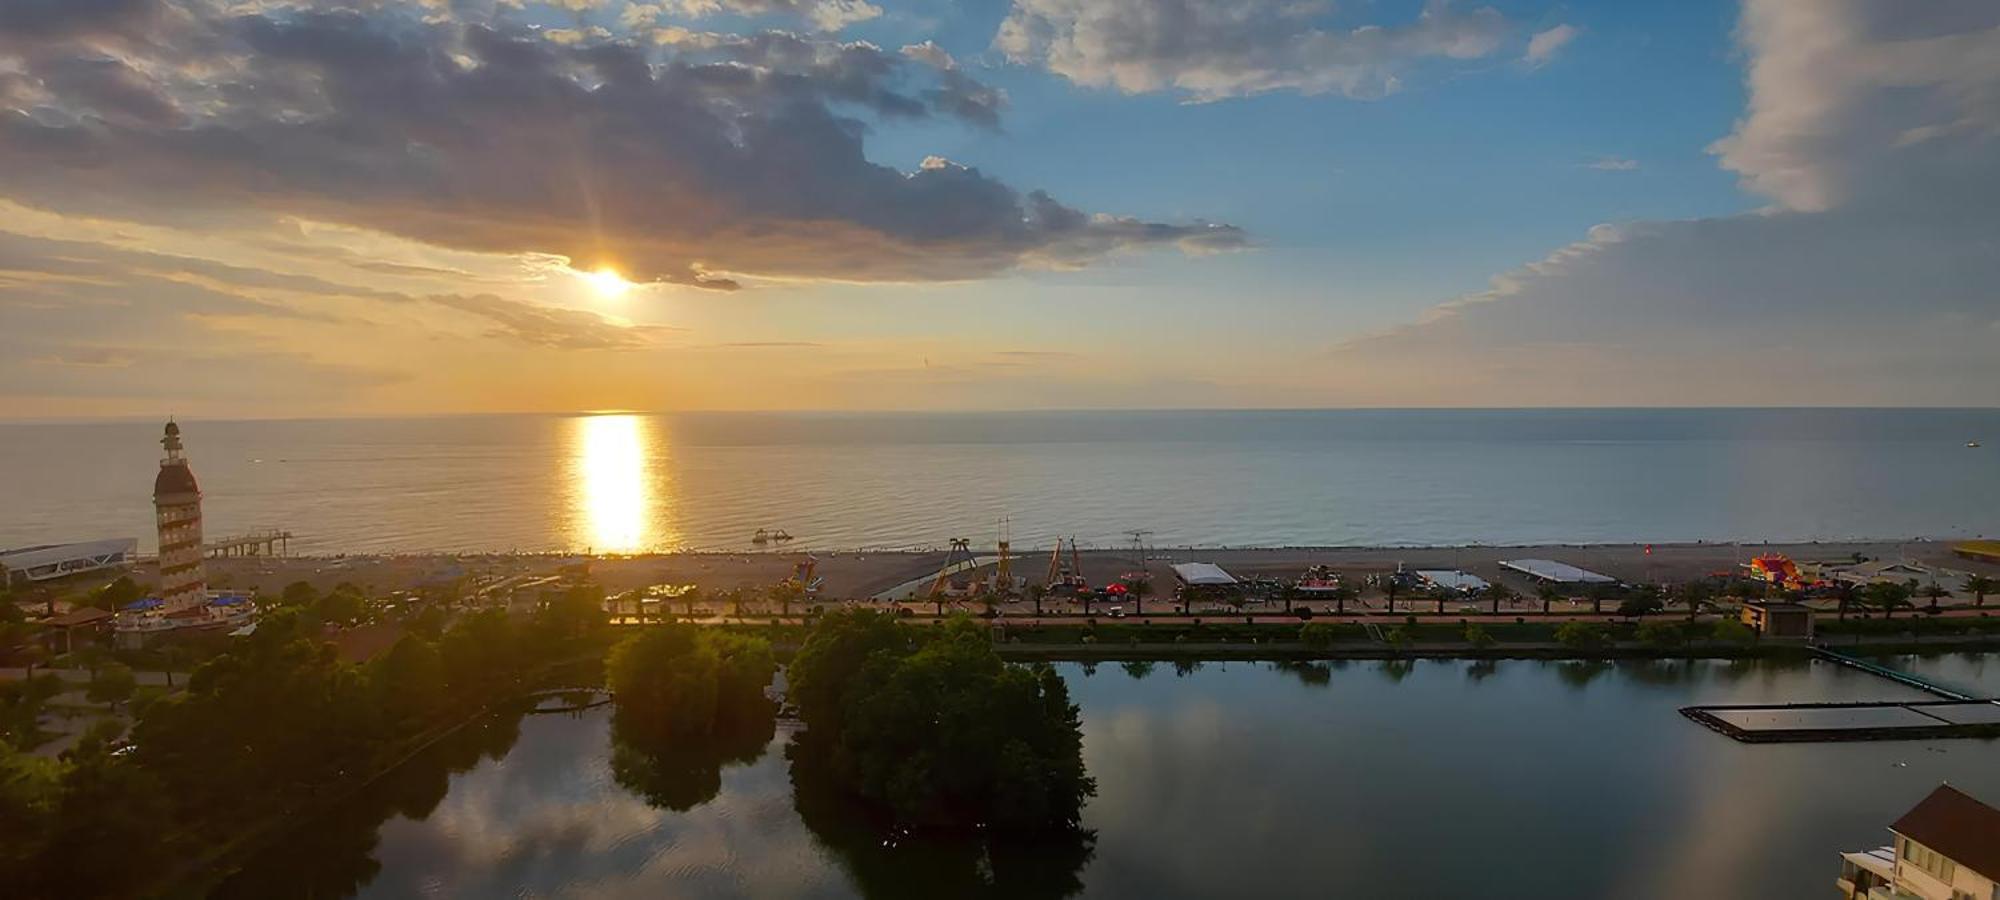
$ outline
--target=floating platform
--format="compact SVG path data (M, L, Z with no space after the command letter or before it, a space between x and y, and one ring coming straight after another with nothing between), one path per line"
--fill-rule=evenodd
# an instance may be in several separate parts
M1815 742L2000 737L2000 702L1985 700L1939 700L1931 701L1817 703L1692 706L1680 710L1683 715L1719 733L1744 743Z

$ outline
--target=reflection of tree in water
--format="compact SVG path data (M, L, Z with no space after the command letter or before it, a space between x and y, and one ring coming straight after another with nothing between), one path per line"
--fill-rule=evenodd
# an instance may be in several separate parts
M1414 671L1415 665L1414 660L1407 658L1386 659L1380 662L1378 671L1392 683L1399 683L1406 679Z
M610 765L615 782L655 807L681 813L714 799L720 791L722 768L753 763L763 755L775 732L775 715L744 716L708 735L667 736L634 724L631 716L621 709L613 718Z
M1583 688L1611 669L1610 663L1602 660L1567 660L1557 664L1557 675L1564 684L1574 688Z
M1174 661L1174 670L1177 677L1185 677L1204 668L1204 663L1200 661L1183 659Z
M419 821L429 817L448 793L451 775L473 769L481 760L505 758L518 738L522 709L493 714L469 723L361 789L358 793L259 849L251 861L215 888L212 898L348 897L373 881L381 868L374 856L381 826L396 815Z
M1121 667L1130 678L1137 680L1142 680L1152 673L1156 665L1153 661L1139 660L1121 662Z
M1704 670L1700 663L1692 659L1632 660L1621 665L1621 672L1637 683L1649 686L1676 687L1700 681Z
M947 897L1064 898L1082 891L1081 873L1094 853L1095 832L1081 829L1017 837L984 833L903 833L876 810L839 790L825 762L831 750L811 742L809 733L799 733L787 747L796 812L818 842L838 860L859 893L872 898L934 898Z
M1468 680L1475 683L1482 682L1497 673L1497 660L1486 658L1473 661L1467 666L1466 673Z
M1278 661L1275 665L1276 670L1291 674L1306 686L1325 687L1330 685L1332 677L1332 667L1322 662Z

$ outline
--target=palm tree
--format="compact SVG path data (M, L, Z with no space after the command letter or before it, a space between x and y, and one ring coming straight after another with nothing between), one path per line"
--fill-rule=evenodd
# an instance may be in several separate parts
M1445 605L1447 600L1451 595L1451 591L1441 588L1435 589L1436 605L1436 611L1439 616L1445 614Z
M1898 607L1906 605L1911 590L1905 585L1892 582L1878 582L1869 585L1865 592L1870 601L1883 609L1885 618L1893 618L1894 612Z
M695 617L695 605L702 597L702 590L695 586L691 586L681 595L684 602L685 617L691 620Z
M1995 590L2000 587L1994 580L1982 575L1974 575L1966 578L1962 590L1975 596L1975 606L1983 607L1986 594Z
M1042 602L1047 591L1046 587L1039 585L1030 585L1028 588L1029 599L1033 602L1035 615L1039 618L1042 614Z
M1837 618L1844 621L1859 592L1858 587L1852 582L1837 579L1832 586L1837 605Z
M933 598L936 608L936 616L941 619L944 615L944 609L947 596L943 590L937 590L933 592Z
M1333 589L1332 594L1336 604L1336 615L1345 615L1345 604L1355 592L1354 589L1344 584L1340 584Z
M1542 612L1545 616L1550 613L1553 601L1560 597L1560 592L1552 585L1544 583L1537 587L1537 594L1542 604Z
M1127 583L1134 602L1134 616L1144 616L1143 605L1145 596L1151 593L1152 587L1150 577L1143 574Z
M1681 585L1677 593L1682 603L1686 605L1688 621L1693 622L1697 617L1701 606L1708 602L1710 591L1708 586L1698 580Z
M1505 602L1511 602L1517 597L1517 593L1511 588L1503 583L1496 582L1489 585L1486 592L1491 604L1492 615L1499 615L1501 604Z
M1938 611L1940 599L1950 596L1950 592L1935 582L1931 582L1920 590L1929 599L1929 610L1934 613Z
M1400 589L1400 582L1396 578L1392 576L1385 582L1384 589L1388 610L1391 614L1395 612L1395 601Z

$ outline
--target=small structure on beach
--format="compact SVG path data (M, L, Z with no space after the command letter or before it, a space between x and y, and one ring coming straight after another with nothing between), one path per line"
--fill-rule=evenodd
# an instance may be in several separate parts
M1745 567L1751 578L1784 588L1802 587L1805 583L1798 567L1790 558L1782 554L1767 554L1753 558Z
M1902 900L1952 900L2000 896L2000 811L1948 785L1941 785L1889 827L1894 843L1870 851L1842 853L1842 872L1836 883L1843 897L1853 900Z
M1490 585L1485 579L1460 570L1440 570L1428 569L1415 571L1416 577L1424 584L1431 587L1466 594L1476 593L1487 589Z
M1811 640L1813 634L1813 619L1811 608L1793 602L1752 600L1745 603L1740 614L1741 622L1766 638Z
M1222 568L1212 563L1177 563L1171 567L1177 579L1185 586L1214 588L1235 586L1239 584L1239 580Z
M1499 565L1503 568L1523 574L1541 583L1570 585L1585 584L1616 584L1615 578L1554 560L1543 559L1500 560Z

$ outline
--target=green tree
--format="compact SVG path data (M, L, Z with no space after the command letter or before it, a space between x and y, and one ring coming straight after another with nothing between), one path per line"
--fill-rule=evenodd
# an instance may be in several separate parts
M1355 589L1343 583L1335 586L1330 593L1336 604L1335 615L1345 615L1345 604L1355 598L1356 594Z
M370 663L369 679L375 693L377 706L391 722L407 724L426 721L444 708L446 699L446 678L443 657L435 644L415 634L410 634L403 637L385 654Z
M91 702L111 704L115 706L124 703L130 699L137 685L134 673L129 667L118 663L112 663L105 666L90 683L86 691L86 696Z
M1134 603L1134 616L1144 616L1144 599L1152 593L1153 589L1152 579L1148 576L1142 574L1127 581L1130 595Z
M1679 586L1675 593L1676 598L1684 605L1689 623L1695 621L1702 607L1711 601L1713 591L1707 583L1699 581L1690 581Z
M1537 587L1537 595L1542 604L1542 612L1545 616L1550 613L1553 602L1560 597L1560 592L1551 584L1542 584Z
M1891 582L1874 582L1863 588L1862 594L1870 604L1882 610L1886 618L1893 618L1896 609L1907 605L1913 590L1907 585Z
M1400 654L1408 649L1415 639L1415 627L1410 625L1402 625L1390 629L1384 636L1385 642L1392 652Z
M1973 595L1975 599L1975 606L1982 607L1987 594L1996 591L1996 583L1994 579L1981 575L1972 575L1965 579L1962 590Z
M1476 649L1485 650L1495 645L1496 641L1486 628L1477 623L1467 623L1463 630L1463 635L1466 642Z
M1844 621L1854 603L1860 595L1860 590L1853 582L1842 580L1835 580L1831 587L1835 597L1837 609L1837 619Z
M607 681L618 700L619 714L628 729L656 738L716 735L742 723L757 723L770 718L774 709L763 693L777 667L768 642L679 622L642 630L615 645L606 662Z
M90 598L90 605L105 610L116 611L144 597L145 589L128 576L121 576L96 591Z
M1654 620L1640 624L1636 632L1637 639L1646 645L1659 649L1674 649L1683 646L1686 641L1686 626L1682 623L1665 620Z
M1928 600L1928 610L1935 614L1939 609L1940 600L1950 595L1949 590L1934 582L1923 585L1920 591Z
M1516 591L1504 583L1494 582L1488 586L1485 592L1491 604L1491 614L1499 615L1502 604L1514 601L1518 595Z
M1755 633L1750 627L1735 619L1724 618L1716 621L1711 632L1711 636L1714 640L1725 643L1741 644L1750 642L1756 637Z
M1575 651L1592 652L1602 649L1605 644L1605 634L1602 626L1592 622L1572 621L1561 624L1555 631L1556 640L1564 647Z
M986 826L1005 833L1076 829L1083 800L1096 791L1081 762L1081 726L1063 680L1048 666L1012 667L999 660L982 628L967 618L955 618L927 640L917 641L899 623L845 613L824 617L800 649L791 679L807 729L794 747L795 773L802 757L827 753L833 778L853 795L886 809L907 826L964 829ZM828 678L851 670L852 678Z
M1620 601L1618 613L1621 617L1632 619L1642 618L1662 609L1662 604L1658 597L1650 591L1638 590L1632 592Z
M1339 628L1331 623L1314 622L1301 626L1299 634L1300 641L1308 648L1316 650L1326 650L1339 638Z
M318 591L308 582L302 580L292 582L284 587L280 596L281 605L294 608L311 608L317 604L319 597Z

